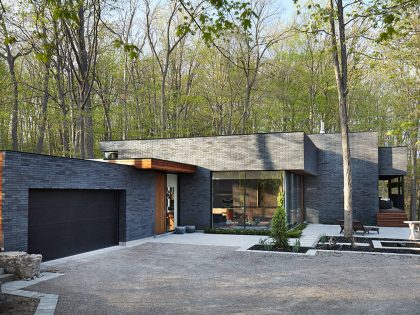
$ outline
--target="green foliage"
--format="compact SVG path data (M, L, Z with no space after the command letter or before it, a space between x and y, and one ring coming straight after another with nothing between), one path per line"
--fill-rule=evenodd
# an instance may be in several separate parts
M214 40L232 32L241 32L246 33L251 27L251 18L256 15L251 6L251 3L247 1L221 0L207 0L200 4L200 15L196 16L197 9L191 2L182 0L181 5L180 12L184 13L184 22L177 27L177 35L182 36L189 34L195 34L199 31L204 42L209 46L214 43Z
M264 239L262 238L260 239L258 244L262 246L263 246L264 250L268 251L272 250L274 245L272 241L272 240L268 239L270 238L266 238Z
M288 237L291 238L300 238L302 234L302 231L306 228L307 224L306 223L302 223L297 226L292 228L292 229L288 231Z
M262 235L269 236L270 234L270 230L266 230L246 229L234 229L214 228L206 228L203 233L214 234L225 234L246 235Z
M298 253L300 251L301 243L300 245L300 240L298 239L296 240L295 241L295 242L292 248L292 251L296 253Z
M245 229L225 228L206 228L205 230L204 228L204 233L213 234L225 234L248 235L258 235L271 236L271 230L267 229L260 230L258 229ZM303 223L286 232L289 238L298 238L301 236L303 229L308 225Z
M115 48L123 48L123 51L127 53L127 54L131 60L135 59L139 57L140 50L137 46L137 45L126 43L119 39L117 39L113 41L113 43Z
M324 233L320 236L319 242L321 245L325 245L325 244L328 240L328 236Z
M16 37L12 36L7 36L9 37L5 37L3 43L4 41L4 45L11 45L15 43L16 43Z
M274 242L275 247L284 249L288 248L288 240L287 225L286 212L284 204L284 195L281 191L278 196L278 206L273 216L271 223L271 231L270 235Z

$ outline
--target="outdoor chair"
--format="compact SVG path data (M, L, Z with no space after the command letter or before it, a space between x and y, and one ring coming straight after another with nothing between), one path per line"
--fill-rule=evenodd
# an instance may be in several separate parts
M362 231L362 235L364 235L366 233L370 233L370 231L376 231L379 235L379 227L373 226L364 226L360 221L354 220L353 223L353 232ZM341 234L344 230L344 220L337 220L337 221L341 228L340 233Z

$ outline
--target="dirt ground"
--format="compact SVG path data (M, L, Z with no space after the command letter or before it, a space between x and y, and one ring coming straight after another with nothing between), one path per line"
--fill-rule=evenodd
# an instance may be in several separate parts
M15 315L33 315L35 312L39 301L35 299L28 298L5 294L6 299L2 302L0 302L0 314Z

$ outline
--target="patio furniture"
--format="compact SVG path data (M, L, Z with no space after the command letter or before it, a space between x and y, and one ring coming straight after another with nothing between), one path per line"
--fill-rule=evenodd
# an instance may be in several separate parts
M404 223L408 224L410 229L410 235L409 239L412 240L420 240L420 221L404 221Z
M354 220L353 223L353 232L362 231L362 235L364 235L366 233L370 234L370 231L376 231L379 235L379 227L373 226L364 226L360 221ZM344 220L337 220L337 221L341 228L340 233L341 234L344 230Z

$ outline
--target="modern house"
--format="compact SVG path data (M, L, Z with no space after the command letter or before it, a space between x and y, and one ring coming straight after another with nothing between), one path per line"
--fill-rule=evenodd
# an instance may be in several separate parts
M100 147L104 154L104 160L83 160L9 151L0 153L0 168L2 199L0 204L2 239L5 250L20 250L43 254L46 260L119 244L171 231L178 225L196 225L199 230L208 227L250 228L257 229L267 228L277 205L277 197L280 193L284 195L288 221L290 225L305 221L317 223L334 223L343 216L343 193L341 139L340 134L319 134L307 135L302 132L222 136L101 142ZM385 215L403 214L403 179L407 169L406 147L378 147L378 135L374 132L350 134L352 162L354 218L366 224L378 224L377 219L384 220L385 224L399 224L393 221L385 222L379 204L386 203L390 209ZM379 196L379 182L385 180L388 188L385 196Z

